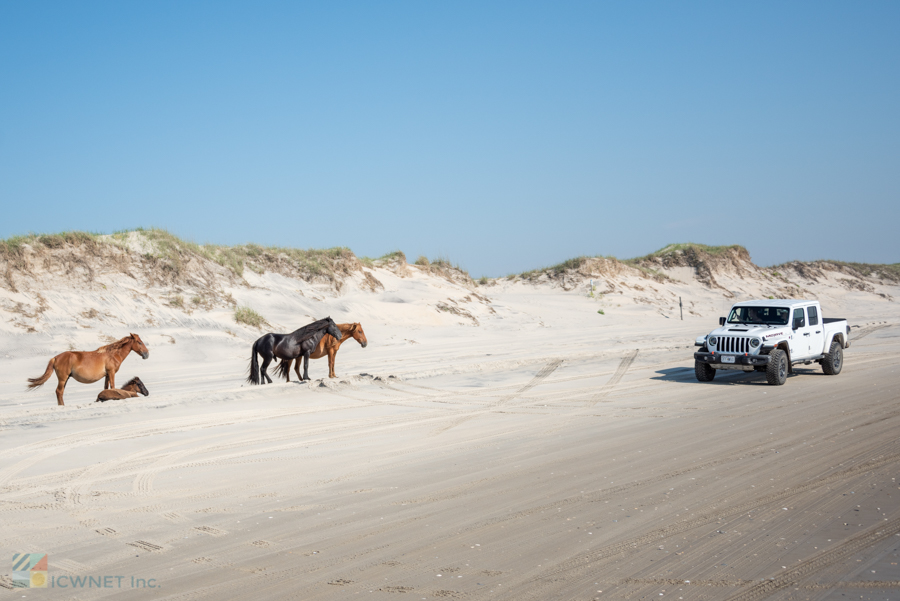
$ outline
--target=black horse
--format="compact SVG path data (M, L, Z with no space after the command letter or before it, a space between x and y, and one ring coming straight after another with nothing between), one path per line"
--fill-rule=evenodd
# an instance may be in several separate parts
M304 371L303 380L309 380L308 369L310 353L316 348L320 340L327 333L339 340L343 337L335 322L329 316L300 328L289 334L281 334L269 333L256 340L253 345L250 366L250 373L247 381L252 384L259 384L272 383L272 379L267 375L267 369L273 358L283 359L280 368L283 376L289 381L289 374L285 373L290 366L291 360L300 358L304 358ZM263 357L261 373L257 361L257 353Z

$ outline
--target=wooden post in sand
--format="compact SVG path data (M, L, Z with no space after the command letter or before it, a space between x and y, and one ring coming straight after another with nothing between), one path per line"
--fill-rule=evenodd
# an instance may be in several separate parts
M683 298L679 297L679 303L681 318L682 321L683 319L683 310L682 299Z

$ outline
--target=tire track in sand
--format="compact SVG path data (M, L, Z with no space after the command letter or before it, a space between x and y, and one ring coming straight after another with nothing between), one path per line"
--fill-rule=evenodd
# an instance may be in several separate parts
M867 336L879 330L886 328L891 327L891 324L883 324L879 325L867 326L862 328L857 331L855 336L851 334L849 341L852 343L861 340Z
M900 461L900 453L895 452L845 469L817 479L722 510L712 507L701 511L697 517L677 522L672 524L572 558L561 563L555 568L525 581L520 585L525 588L524 594L516 595L520 598L541 598L539 587L541 583L551 583L564 574L577 574L591 570L594 563L620 554L627 554L643 546L704 525L715 522L720 519L738 515L815 489L833 482L837 482ZM878 529L891 529L888 537L896 532L886 524ZM900 518L896 518L898 531L900 529ZM829 564L823 564L819 567L825 567ZM840 555L835 561L844 557ZM793 580L784 585L789 586ZM850 544L855 538L846 543Z
M799 580L880 542L900 532L900 518L895 518L888 522L872 528L839 544L836 548L824 551L804 561L797 566L779 574L770 580L760 582L746 590L729 597L726 601L751 601L768 598L781 589L796 586Z
M551 361L547 364L526 384L514 392L503 397L495 403L487 408L464 416L435 431L434 435L440 434L449 430L469 420L500 407L539 384L557 370L564 361L563 359L557 359Z
M639 349L635 349L627 354L621 361L616 371L610 379L593 398L588 401L588 406L592 407L608 395L624 376L639 353Z

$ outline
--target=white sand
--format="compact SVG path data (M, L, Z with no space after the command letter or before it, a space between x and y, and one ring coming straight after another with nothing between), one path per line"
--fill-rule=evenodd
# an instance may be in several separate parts
M900 364L898 287L871 282L869 291L850 290L840 274L828 273L816 283L787 273L803 294L820 298L826 316L848 317L855 328L842 375L827 378L815 364L803 368L782 387L767 386L761 374L721 374L709 385L694 381L692 339L712 329L733 299L767 296L788 285L764 275L717 273L718 289L702 286L685 267L671 270L672 282L660 283L631 272L597 277L597 297L587 296L587 282L526 284L506 282L473 288L410 267L406 277L382 267L370 271L385 288L367 291L358 272L336 290L275 274L245 273L248 286L220 281L221 292L258 311L282 333L329 314L338 322L361 321L370 345L347 341L337 356L337 380L328 380L326 360L311 361L312 382L251 386L245 382L251 343L262 332L235 324L228 307L187 311L163 304L172 294L114 272L98 273L92 286L56 284L38 269L21 292L0 291L0 557L17 552L48 552L55 591L0 590L0 598L259 599L415 599L830 598L895 594L900 586L900 488L897 484ZM49 357L70 347L87 350L131 332L139 333L150 349L150 360L128 357L116 381L139 375L151 392L150 397L93 404L101 385L68 384L65 408L54 404L55 377L40 390L24 393L26 378L41 375ZM71 578L115 576L110 587L72 589ZM131 577L152 581L155 588L132 588ZM685 302L685 319L679 320L678 296Z

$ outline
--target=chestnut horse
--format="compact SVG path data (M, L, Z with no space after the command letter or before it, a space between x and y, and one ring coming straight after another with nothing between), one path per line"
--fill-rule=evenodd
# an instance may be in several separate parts
M363 349L367 346L367 340L360 322L350 324L336 324L342 335L341 340L329 335L321 339L317 347L310 355L310 359L321 358L327 354L329 367L329 378L337 378L334 370L336 354L343 342L351 338L357 341ZM289 381L291 359L284 359L278 367L279 373ZM295 371L300 380L300 360L295 365Z
M149 396L148 390L139 377L134 377L129 381L120 389L113 388L104 390L99 393L95 402L104 402L108 400L116 400L136 397L140 394L144 396Z
M93 383L105 377L104 389L115 388L115 375L126 357L132 351L147 359L149 355L149 351L138 335L133 333L126 337L92 351L68 351L55 356L49 361L45 373L38 378L28 378L28 389L33 389L45 384L55 370L58 380L56 392L58 405L64 405L63 394L67 382L70 377L81 383Z

